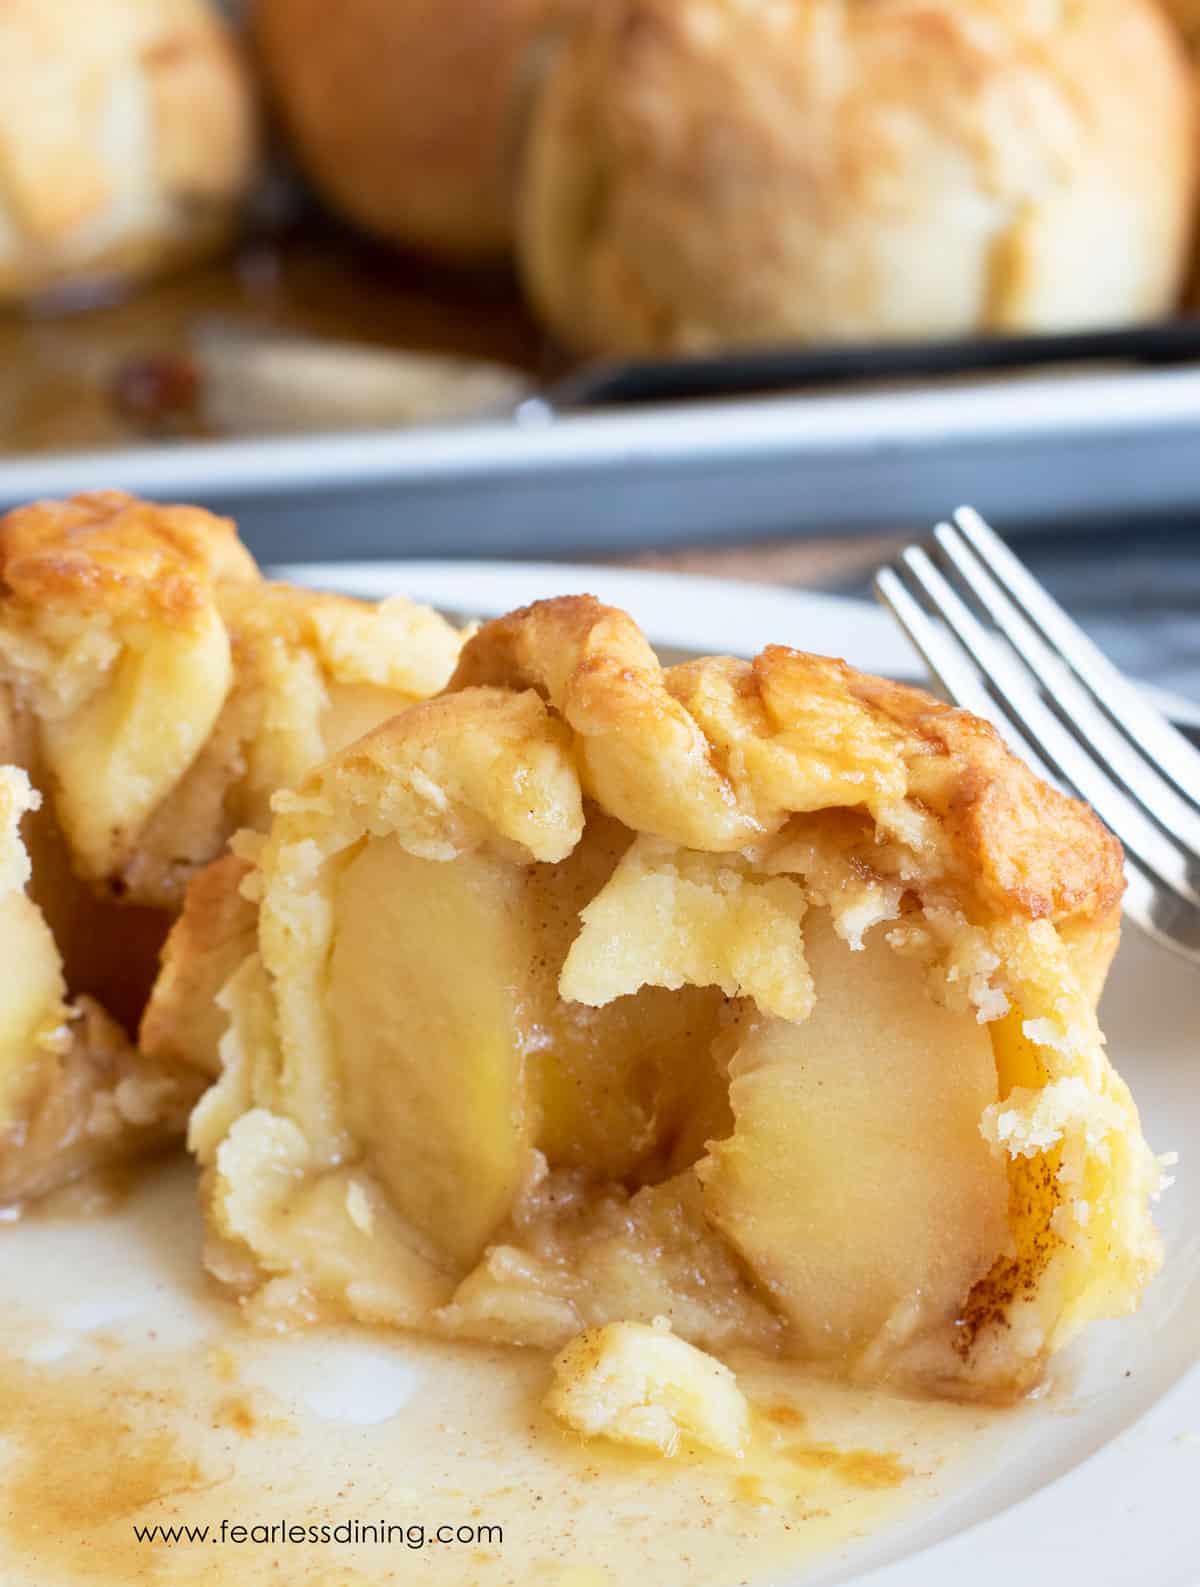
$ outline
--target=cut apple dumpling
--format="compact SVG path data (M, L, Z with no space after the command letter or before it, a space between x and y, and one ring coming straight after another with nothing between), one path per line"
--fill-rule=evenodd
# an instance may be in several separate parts
M179 1131L207 1076L198 1041L160 1045L154 1028L135 1041L163 942L194 872L223 854L233 830L266 826L271 793L298 780L310 765L446 683L462 637L433 612L399 599L376 606L266 583L229 522L196 508L157 506L114 492L30 505L0 519L0 762L24 774L7 795L9 874L24 878L3 906L43 943L36 962L54 962L53 975L25 982L12 971L21 955L5 952L0 990L0 1204L21 1201L116 1156ZM36 985L42 988L38 1029L58 1031L52 1042L27 1036Z
M202 1162L209 1265L258 1319L282 1326L339 1314L453 1335L557 1348L582 1331L664 1318L679 1339L713 1352L742 1345L825 1362L840 1372L958 1395L1007 1397L1035 1382L1050 1353L1090 1319L1130 1310L1160 1259L1149 1207L1161 1179L1126 1088L1108 1064L1093 1008L1118 936L1121 851L1089 811L1040 783L985 724L920 693L796 651L771 647L751 664L715 657L664 671L631 619L584 596L539 604L486 626L467 643L446 691L346 747L277 798L269 834L237 844L238 859L197 882L149 1012L183 1044L214 1040L202 1006L223 976L222 1075L194 1111L190 1139Z

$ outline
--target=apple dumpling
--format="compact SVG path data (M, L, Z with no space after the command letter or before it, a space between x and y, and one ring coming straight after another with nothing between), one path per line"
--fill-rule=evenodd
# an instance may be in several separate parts
M42 983L7 973L21 955L6 953L0 991L0 1068L14 1083L0 1099L0 1202L20 1201L148 1138L178 1132L205 1076L175 1062L177 1049L158 1049L153 1029L140 1055L133 1045L165 935L180 909L188 877L223 854L234 830L267 826L270 794L361 733L445 684L462 640L438 615L400 599L375 606L266 583L230 523L197 508L157 506L114 492L32 505L0 519L0 762L24 774L7 792L9 865L8 909L42 944L34 958L55 966ZM27 1036L35 1002L38 1027L59 1032L51 1044Z
M214 1027L197 1015L222 977L222 1075L194 1111L190 1138L202 1164L209 1264L256 1319L278 1326L336 1316L557 1349L581 1332L664 1319L678 1339L709 1352L744 1346L827 1363L832 1371L962 1396L1010 1397L1036 1381L1049 1355L1090 1319L1130 1310L1160 1259L1149 1207L1161 1180L1127 1089L1107 1062L1094 1007L1118 934L1120 847L1087 809L1039 782L986 724L912 689L860 675L839 662L775 647L749 663L714 657L664 670L631 619L584 596L541 603L483 627L466 645L447 690L344 748L276 799L268 835L238 844L237 861L202 879L165 959L163 1025L210 1052Z
M1187 61L1158 0L729 0L611 0L583 8L533 105L517 207L517 255L526 291L560 342L579 354L635 359L717 353L732 348L1053 333L1150 321L1175 313L1188 270L1198 178L1195 86ZM1171 10L1194 15L1198 0L1170 0Z

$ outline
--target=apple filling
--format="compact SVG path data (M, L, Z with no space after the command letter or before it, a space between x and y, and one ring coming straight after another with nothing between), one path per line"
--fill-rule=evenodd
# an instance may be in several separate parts
M323 1230L285 1198L270 1236L269 1270L288 1276L255 1303L262 1309L340 1310L477 1337L554 1347L590 1325L667 1316L683 1337L712 1349L748 1343L851 1365L884 1336L894 1351L936 1331L949 1340L966 1298L1006 1249L1008 1185L1005 1154L984 1138L980 1121L999 1095L993 1044L975 1009L936 1002L923 964L892 950L881 926L854 952L799 876L760 876L740 857L705 854L638 837L593 808L580 841L562 862L520 864L484 849L444 862L408 854L395 834L371 837L348 849L328 875L328 951L309 1012L327 1021L332 1073L281 1057L272 1087L301 1153L284 1184L325 1182ZM215 1155L214 1210L231 1248L215 1259L238 1279L234 1250L262 1252L251 1176L279 1170L279 1114L245 1111ZM235 1041L263 1055L252 1029L261 986L231 988ZM193 1132L204 1156L208 1121L245 1074L237 1057L227 1082L203 1104ZM390 1291L372 1252L389 1236L407 1251ZM311 1148L327 1139L327 1169Z

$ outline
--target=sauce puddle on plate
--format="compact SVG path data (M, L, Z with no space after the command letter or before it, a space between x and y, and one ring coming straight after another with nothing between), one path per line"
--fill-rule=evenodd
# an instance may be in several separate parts
M753 1444L740 1461L685 1451L670 1461L569 1434L540 1409L549 1363L536 1353L443 1343L349 1328L278 1337L249 1333L232 1306L207 1294L199 1270L190 1174L180 1165L160 1171L110 1217L83 1224L36 1220L3 1232L10 1249L0 1287L0 1581L32 1587L386 1587L417 1582L459 1587L732 1587L736 1583L775 1584L951 1492L1000 1438L1006 1413L871 1394L749 1356L732 1362L756 1413Z

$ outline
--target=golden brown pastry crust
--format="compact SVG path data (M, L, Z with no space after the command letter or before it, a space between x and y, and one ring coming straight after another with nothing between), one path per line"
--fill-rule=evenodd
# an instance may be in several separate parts
M190 875L221 854L235 829L266 825L268 799L331 750L446 682L462 637L434 612L398 597L378 605L264 582L232 521L191 506L163 506L113 491L21 507L0 519L0 670L37 722L60 816L79 874L133 902L176 910ZM143 736L169 739L171 726L191 725L174 752L127 768L104 751L103 735L131 734L129 709L115 721L103 708L126 688L142 699L161 682L162 699ZM54 756L57 739L64 738L73 765L82 735L94 739L95 787L75 787ZM89 820L88 806L110 782L108 804L124 818L119 827ZM121 670L142 660L145 674L127 686ZM91 708L97 722L73 731Z
M772 756L786 757L789 737L802 721L830 779L869 767L865 803L878 806L904 792L937 822L952 879L973 920L1011 914L1115 929L1124 882L1121 847L1090 808L1046 785L1009 752L992 726L913 687L861 674L841 661L771 645L750 663L715 657L663 671L640 630L626 615L583 596L536 604L490 623L467 643L447 691L482 685L536 689L577 734L590 775L583 788L631 827L704 848L735 849L775 832L800 805L780 803L772 784ZM613 789L610 761L633 755L644 776ZM723 742L703 729L717 699L725 705Z
M0 247L0 298L24 298L58 289L133 280L162 271L214 250L228 240L255 172L258 139L253 89L233 32L207 0L167 0L151 6L128 0L13 0L0 20L3 93L0 97L0 219L6 222Z
M259 55L296 153L315 184L333 204L378 236L454 260L485 260L505 256L511 244L514 196L526 111L570 0L345 0L333 9L317 0L256 0L252 16Z
M902 1309L853 1363L853 1371L963 1394L1015 1394L1035 1383L1048 1355L1091 1318L1129 1310L1160 1259L1148 1205L1160 1181L1126 1088L1107 1063L1093 1007L1119 932L1121 848L1087 809L1039 783L986 724L912 689L865 677L840 662L772 646L752 663L715 657L664 670L632 620L587 596L541 602L485 626L466 646L446 691L334 756L280 801L251 883L260 902L257 947L226 990L235 1017L226 1073L195 1114L191 1137L205 1167L214 1270L260 1307L319 1316L326 1303L371 1319L524 1342L559 1344L577 1326L604 1320L613 1239L632 1240L630 1260L652 1271L667 1226L681 1230L703 1293L730 1290L728 1314L697 1313L682 1329L701 1344L775 1337L761 1297L713 1277L730 1250L704 1244L723 1229L751 1274L756 1254L739 1247L728 1187L737 1173L739 1081L677 1163L677 1172L572 1223L572 1196L553 1175L540 1213L537 1186L517 1194L511 1221L445 1306L446 1258L428 1262L417 1234L402 1232L356 1135L347 1063L325 985L337 957L338 889L375 842L383 865L482 856L480 873L555 874L604 817L629 830L633 842L583 916L556 983L567 1008L602 1008L643 987L720 986L740 1031L804 1020L812 999L798 926L808 901L829 911L835 931L853 948L875 926L895 953L924 965L936 1002L988 1025L997 1086L978 1126L1004 1166L1008 1236L1000 1255L985 1260L948 1336L922 1335ZM631 950L612 919L641 889L652 902ZM276 1202L283 1170L309 1212L286 1219ZM366 1278L385 1250L403 1271ZM478 1226L458 1240L459 1255L478 1251ZM671 915L686 892L700 912Z
M26 608L31 615L47 604L62 604L80 612L186 624L212 603L214 587L222 580L259 582L257 566L238 538L235 523L195 507L158 505L115 491L85 493L65 501L40 501L0 517L0 583L6 604Z
M591 10L538 102L523 182L517 252L532 299L564 344L583 351L641 355L752 343L918 337L1115 324L1164 314L1177 300L1187 262L1196 174L1195 106L1186 64L1154 0L1097 0L1047 8L1031 0L787 0L749 7L733 0L618 0Z
M131 893L124 875L147 825L186 777L217 724L235 678L231 635L220 610L224 591L262 586L256 565L238 540L233 523L192 507L159 507L117 492L100 492L15 510L0 521L0 669L17 713L28 719L32 762L24 762L45 787L78 875L92 884L110 886L140 904L170 903L169 892L153 882ZM213 831L205 861L219 851L225 834Z

